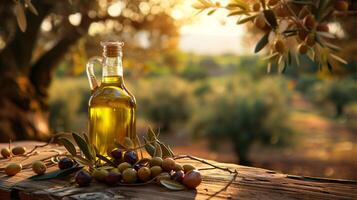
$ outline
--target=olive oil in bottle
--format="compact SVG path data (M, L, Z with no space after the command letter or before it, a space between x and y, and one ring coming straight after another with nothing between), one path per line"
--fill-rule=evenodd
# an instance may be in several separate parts
M89 102L89 136L90 142L96 146L100 154L107 155L114 147L115 143L123 144L124 138L128 137L135 141L136 137L136 116L135 112L136 108L136 101L133 95L129 92L124 83L122 64L122 49L123 43L119 42L102 42L103 50L103 57L95 57L90 60L87 65L87 72L92 92ZM94 74L93 67L95 63L99 63L103 66L102 73L102 81L99 87Z

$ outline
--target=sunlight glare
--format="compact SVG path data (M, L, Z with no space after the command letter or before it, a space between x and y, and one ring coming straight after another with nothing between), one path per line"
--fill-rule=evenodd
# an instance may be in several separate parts
M78 26L80 24L82 16L81 13L77 12L77 13L69 15L69 16L68 18L70 23L74 26Z
M113 3L113 4L109 6L108 10L108 14L113 17L118 17L121 13L124 6L122 2L118 1L119 2Z

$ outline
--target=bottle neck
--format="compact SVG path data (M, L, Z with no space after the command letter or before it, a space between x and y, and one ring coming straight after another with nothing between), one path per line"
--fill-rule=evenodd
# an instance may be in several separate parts
M123 76L122 57L120 56L116 57L104 57L103 62L102 79L102 83L122 83L123 81Z

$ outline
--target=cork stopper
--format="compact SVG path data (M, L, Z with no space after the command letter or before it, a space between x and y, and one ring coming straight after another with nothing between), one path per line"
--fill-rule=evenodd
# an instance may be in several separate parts
M103 47L103 56L108 57L115 57L122 56L122 48L124 45L124 43L123 42L113 41L107 41L105 42L101 42L101 46Z

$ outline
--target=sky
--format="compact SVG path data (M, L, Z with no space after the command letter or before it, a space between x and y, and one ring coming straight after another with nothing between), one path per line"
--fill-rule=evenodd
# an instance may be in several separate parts
M227 18L227 12L223 10L218 10L212 15L208 16L207 11L199 14L191 6L194 0L185 1L185 2L181 10L186 16L188 14L192 23L181 26L180 33L181 36L179 44L180 49L186 52L191 52L199 54L211 54L215 55L219 54L230 53L241 55L251 54L251 51L244 42L245 27L236 24L236 19L232 18ZM180 11L176 12L177 17L181 17Z

